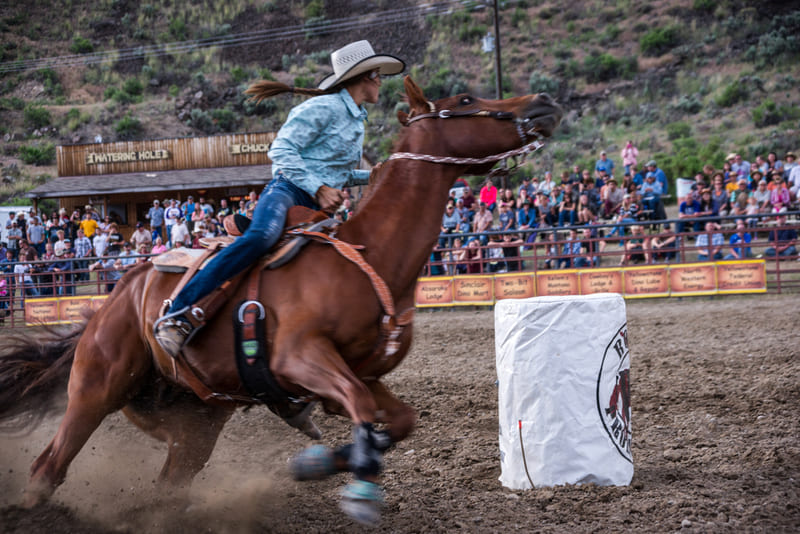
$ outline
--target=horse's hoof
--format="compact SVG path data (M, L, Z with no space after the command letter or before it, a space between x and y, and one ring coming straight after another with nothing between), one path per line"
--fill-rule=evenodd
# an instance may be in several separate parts
M335 458L333 450L323 445L313 445L300 452L290 460L289 468L295 480L302 481L323 479L338 472L335 463Z
M342 492L342 500L340 504L341 508L348 516L362 525L371 526L377 526L380 521L381 510L383 506L383 492L379 485L367 481L359 480L354 480L345 487Z
M47 483L37 482L29 482L28 486L25 488L20 506L26 509L31 509L47 501L56 489Z
M302 432L310 438L316 440L322 438L322 433L321 432L310 416L317 402L310 402L301 412L293 417L285 418L284 419L286 423Z

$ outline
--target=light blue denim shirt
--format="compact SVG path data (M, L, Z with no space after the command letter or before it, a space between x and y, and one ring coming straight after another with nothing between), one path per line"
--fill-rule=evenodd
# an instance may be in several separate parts
M367 112L363 106L357 106L347 90L343 89L336 93L314 97L293 108L270 148L268 155L272 161L273 178L280 174L313 197L322 185L340 189L347 184L366 183L369 177L369 171L356 169L361 160Z

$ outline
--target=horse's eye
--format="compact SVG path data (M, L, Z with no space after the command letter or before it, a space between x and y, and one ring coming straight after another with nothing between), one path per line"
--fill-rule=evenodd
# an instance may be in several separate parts
M465 96L461 98L460 103L462 105L469 105L473 103L474 101L474 99L470 96Z

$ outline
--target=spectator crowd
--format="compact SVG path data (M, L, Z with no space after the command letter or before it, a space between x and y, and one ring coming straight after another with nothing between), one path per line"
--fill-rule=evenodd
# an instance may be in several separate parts
M10 212L7 220L2 222L6 229L6 241L0 244L0 319L4 318L15 296L20 296L24 308L24 297L74 295L77 283L89 281L92 272L96 272L109 293L127 269L171 248L184 247L200 248L200 239L227 235L222 220L235 212L226 199L221 199L218 206L201 196L196 202L192 195L182 202L176 199L154 200L143 220L137 221L129 235L122 235L119 223L108 214L102 215L90 205L69 212L64 208L50 214L28 211ZM257 194L252 191L248 197L239 201L235 213L245 216L251 216L258 200ZM352 212L346 207L341 209L340 218L346 218Z
M780 225L785 219L781 214L798 208L800 189L800 167L793 152L786 152L781 160L775 152L756 157L752 163L735 153L729 154L721 169L706 165L696 173L687 193L678 198L678 221L674 230L668 222L664 202L675 194L666 174L652 158L640 168L638 150L630 140L620 153L621 167L603 150L591 169L583 169L577 165L570 171L562 171L557 181L549 170L540 177L522 176L519 184L513 188L499 189L490 178L482 184L477 197L466 183L452 189L442 220L440 239L431 256L431 275L519 270L521 250L534 246L537 237L548 242L544 248L546 268L579 267L597 265L609 239L619 240L622 251L620 265L674 259L681 233L691 231L700 233L697 244L699 258L728 259L751 255L750 249L736 244L753 239L748 230L770 217ZM785 241L787 245L767 248L764 255L796 255L794 229L770 236L770 240ZM737 230L730 238L728 255L722 254L721 220L714 218L731 216ZM660 236L651 239L644 231L646 225L661 226ZM564 227L564 231L564 240L559 240L556 231Z

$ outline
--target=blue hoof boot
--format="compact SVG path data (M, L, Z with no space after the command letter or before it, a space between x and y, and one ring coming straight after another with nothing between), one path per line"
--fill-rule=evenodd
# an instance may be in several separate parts
M323 479L338 472L335 465L335 459L333 450L323 445L314 445L298 453L295 457L290 460L289 468L295 480L302 481Z
M376 526L380 521L381 510L383 506L383 491L377 484L362 480L354 480L345 487L342 492L342 500L340 504L342 510L351 518L361 524L368 526Z

